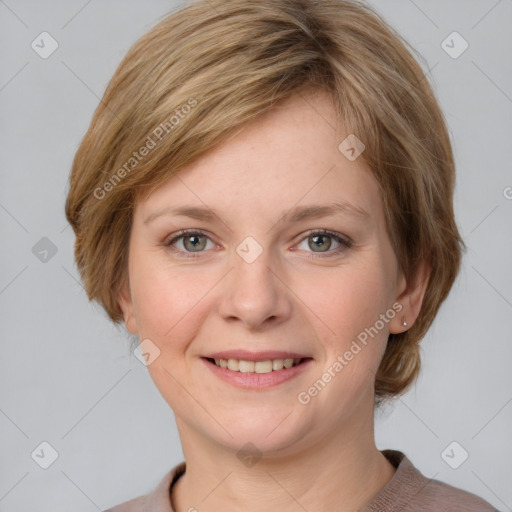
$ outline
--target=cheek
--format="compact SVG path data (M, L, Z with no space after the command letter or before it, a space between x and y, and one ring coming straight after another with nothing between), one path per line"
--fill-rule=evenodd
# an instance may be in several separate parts
M306 302L311 309L326 325L333 336L343 342L355 336L364 329L373 325L381 313L385 312L390 307L389 300L389 286L385 277L375 265L361 265L341 268L337 271L332 271L323 279L319 279L318 276L307 285L310 299Z
M331 367L331 374L337 375L332 380L332 390L337 390L334 394L339 397L344 395L343 402L347 404L361 394L363 389L373 389L373 381L387 343L390 316L387 323L380 315L385 315L392 305L389 274L376 258L360 264L352 265L329 272L328 278L320 279L318 275L308 285L310 300L305 302L320 320L317 324L325 335L321 341L325 360L324 367L326 371ZM320 399L328 401L334 396L328 392ZM303 287L302 294L307 290ZM331 378L326 374L325 379Z
M132 274L131 284L134 301L134 310L139 331L140 337L149 338L157 344L161 349L165 348L165 343L171 341L178 343L182 340L190 339L196 327L200 324L198 317L207 304L207 293L214 285L215 281L212 276L202 276L190 266L189 268L158 265L147 260L147 264L139 264Z
M297 397L301 404L309 404L326 425L333 428L351 414L361 402L367 400L371 404L376 373L386 346L388 331L388 324L378 325L379 329L373 330L381 315L389 309L389 291L386 274L375 262L370 265L356 264L334 270L330 269L329 276L303 279L303 284L307 282L308 289L315 292L309 294L309 301L305 301L314 314L309 316L316 326L316 332L319 336L319 347L322 351L322 359L312 377L300 391ZM301 294L305 294L306 288L301 288Z

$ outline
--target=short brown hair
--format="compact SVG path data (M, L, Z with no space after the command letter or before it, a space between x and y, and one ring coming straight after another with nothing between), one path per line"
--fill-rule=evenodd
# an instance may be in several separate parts
M427 258L432 269L420 313L412 328L400 334L391 334L375 382L376 398L390 397L405 391L418 375L420 366L419 345L457 276L463 245L455 222L452 202L455 176L453 155L445 122L430 84L406 41L366 4L353 0L198 0L167 16L132 46L113 76L74 158L65 213L76 234L75 259L90 300L98 300L114 323L123 319L118 300L120 291L127 282L127 260L133 208L138 198L150 192L280 100L314 87L328 91L348 133L356 134L366 145L363 155L381 188L389 234L400 266L407 279L412 278L419 262Z

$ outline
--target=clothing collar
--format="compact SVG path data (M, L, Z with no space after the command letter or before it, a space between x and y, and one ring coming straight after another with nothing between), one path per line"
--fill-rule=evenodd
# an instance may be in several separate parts
M396 469L395 474L385 487L378 493L372 501L359 512L379 512L383 510L393 510L399 507L405 507L413 501L415 497L431 480L422 475L402 452L395 450L383 450L382 453ZM167 473L155 489L146 498L144 506L144 512L174 512L171 506L171 494L173 485L186 471L186 463L182 462ZM405 487L403 481L408 482Z

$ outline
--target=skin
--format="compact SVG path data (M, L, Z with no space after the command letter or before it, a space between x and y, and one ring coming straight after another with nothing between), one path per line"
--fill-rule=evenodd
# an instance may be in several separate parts
M354 511L364 506L392 479L395 469L374 445L374 379L390 333L402 332L413 324L419 312L427 281L426 267L420 267L413 283L404 281L385 226L383 205L377 182L361 157L350 162L337 148L347 135L327 94L314 90L290 97L244 127L222 145L184 169L135 206L129 250L129 284L121 293L120 302L128 330L152 341L161 353L148 367L152 379L175 414L187 468L172 490L172 505L176 512L186 512L191 506L200 511ZM209 371L201 357L211 352L239 348L251 350L286 350L309 354L314 360L307 370L296 378L266 390L243 390L221 380ZM306 406L298 401L297 395L311 386L335 360L347 351L357 335L375 323L396 302L404 307ZM347 211L321 218L304 219L295 223L277 223L287 209L297 206L331 203L342 199L367 213L359 216ZM217 215L213 220L200 220L165 213L145 223L149 216L167 207L190 205L214 209ZM250 264L238 255L236 247L249 235L262 247L262 254ZM237 451L251 441L263 455L254 466L248 467L237 458ZM352 247L346 247L327 235L316 240L310 230L328 229L351 239ZM187 236L167 245L183 229L197 229L206 232L186 245ZM409 326L401 326L405 316Z

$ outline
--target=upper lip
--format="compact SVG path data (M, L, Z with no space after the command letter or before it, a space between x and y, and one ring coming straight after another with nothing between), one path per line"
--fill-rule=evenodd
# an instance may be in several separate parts
M232 359L250 361L261 361L279 359L294 359L311 358L311 356L294 352L269 350L265 351L253 352L240 349L242 350L232 350L212 353L205 356L206 358L219 359Z

